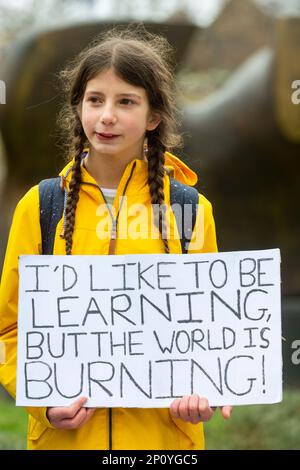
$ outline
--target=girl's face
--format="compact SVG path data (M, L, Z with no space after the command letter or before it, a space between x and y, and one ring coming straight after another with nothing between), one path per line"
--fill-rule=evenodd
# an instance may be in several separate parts
M156 128L160 121L159 116L153 116L151 112L146 92L144 88L131 85L126 82L117 76L113 70L109 69L100 73L94 78L88 81L79 113L85 134L90 144L90 151L93 155L108 156L116 162L127 162L135 158L143 158L143 147L146 130L152 130Z

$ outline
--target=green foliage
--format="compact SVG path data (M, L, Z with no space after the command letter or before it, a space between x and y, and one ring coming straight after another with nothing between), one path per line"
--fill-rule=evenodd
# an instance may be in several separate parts
M27 414L23 408L16 407L14 403L11 400L3 399L0 402L0 450L25 449L26 447Z
M206 445L206 449L233 449L237 450L272 449L300 449L300 390L289 390L284 393L283 402L279 404L267 405L243 406L235 407L230 420L224 420L219 411L213 419L205 425Z

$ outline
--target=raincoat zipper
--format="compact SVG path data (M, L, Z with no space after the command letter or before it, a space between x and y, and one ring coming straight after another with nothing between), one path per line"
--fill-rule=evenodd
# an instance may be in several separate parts
M132 177L136 165L135 161L132 167L131 172L128 178L123 191L122 198L116 218L114 220L113 214L109 205L108 205L101 189L98 185L94 185L93 183L82 183L96 186L100 191L103 198L110 214L112 222L111 235L110 237L109 252L108 254L114 254L115 248L115 244L117 236L117 228L118 220L122 205L123 201L123 196L124 198L129 183ZM108 450L112 450L112 443L113 423L112 421L113 417L113 412L112 408L108 408L108 428L109 432L108 435Z

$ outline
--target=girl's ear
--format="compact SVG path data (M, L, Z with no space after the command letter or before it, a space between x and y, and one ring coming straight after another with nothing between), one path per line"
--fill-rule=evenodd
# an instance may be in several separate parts
M148 120L148 124L147 125L146 130L150 131L154 130L158 126L161 121L161 119L160 115L156 113L152 113L149 118Z

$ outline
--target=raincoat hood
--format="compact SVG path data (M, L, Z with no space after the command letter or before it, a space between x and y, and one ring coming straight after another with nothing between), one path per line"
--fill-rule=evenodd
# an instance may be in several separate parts
M177 180L182 183L186 184L190 186L194 186L197 182L198 178L196 173L191 169L182 161L176 156L169 152L165 152L165 167L169 170L171 175ZM62 170L59 175L64 177L68 186L71 178L71 169L74 162L73 158ZM128 167L132 162L136 162L139 166L141 171L144 172L144 177L148 172L148 162L136 159L128 164ZM92 182L93 178L89 175L87 171L83 171L82 174L83 181ZM86 152L89 149L85 149Z

